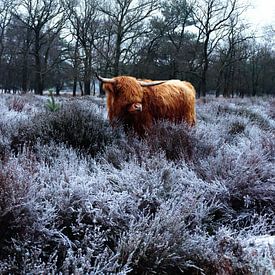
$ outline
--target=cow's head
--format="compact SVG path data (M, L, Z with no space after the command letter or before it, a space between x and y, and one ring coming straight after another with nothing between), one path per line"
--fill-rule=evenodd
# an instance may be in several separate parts
M144 87L153 86L158 85L166 81L140 81L133 77L126 76L122 76L111 78L104 78L100 76L96 76L103 84L103 91L107 92L108 98L108 105L109 111L111 110L113 117L118 118L126 114L135 115L143 111L143 103Z

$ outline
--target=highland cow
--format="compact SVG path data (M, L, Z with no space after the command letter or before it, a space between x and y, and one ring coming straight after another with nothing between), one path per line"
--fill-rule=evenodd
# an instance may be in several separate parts
M108 114L110 121L113 126L117 123L121 123L126 131L132 129L140 135L144 135L147 129L151 128L155 121L166 120L176 123L184 122L191 126L195 124L196 120L195 105L195 90L191 83L185 81L175 80L159 81L141 80L128 76L120 76L112 78L104 78L100 76L97 76L102 83L102 88L107 94L107 104Z

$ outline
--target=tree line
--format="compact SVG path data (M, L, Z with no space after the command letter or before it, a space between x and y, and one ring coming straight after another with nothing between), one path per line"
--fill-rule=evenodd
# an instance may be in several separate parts
M266 29L266 39L259 40L245 21L245 12L248 7L238 0L103 0L0 0L0 89L4 92L18 92L25 93L29 91L42 95L45 89L54 88L57 94L65 88L75 96L79 89L82 95L94 94L96 73L109 77L125 74L140 78L159 79L169 79L176 78L192 82L196 88L198 96L205 96L209 94L222 95L226 97L235 96L275 94L275 52L272 40L275 36L275 31L271 27Z

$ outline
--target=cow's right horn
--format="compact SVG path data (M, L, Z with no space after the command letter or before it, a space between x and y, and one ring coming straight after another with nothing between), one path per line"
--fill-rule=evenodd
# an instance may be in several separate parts
M154 86L159 85L166 82L165 80L161 81L152 81L148 82L144 81L138 81L141 86L144 87Z
M104 78L100 76L96 73L96 78L97 76L98 80L104 83L115 83L115 80L111 78Z

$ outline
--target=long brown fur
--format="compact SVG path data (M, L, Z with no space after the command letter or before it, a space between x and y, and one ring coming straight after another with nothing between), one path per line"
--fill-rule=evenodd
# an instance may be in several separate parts
M127 76L114 77L115 83L104 83L103 88L107 93L107 105L109 118L112 124L118 121L122 123L125 129L134 129L139 135L143 135L145 131L151 127L155 121L165 119L178 123L183 121L192 126L196 123L195 100L195 90L191 83L185 81L175 80L171 80L159 85L148 87L142 87L138 82L136 78ZM132 114L128 112L128 107L134 103L142 103L142 112Z

